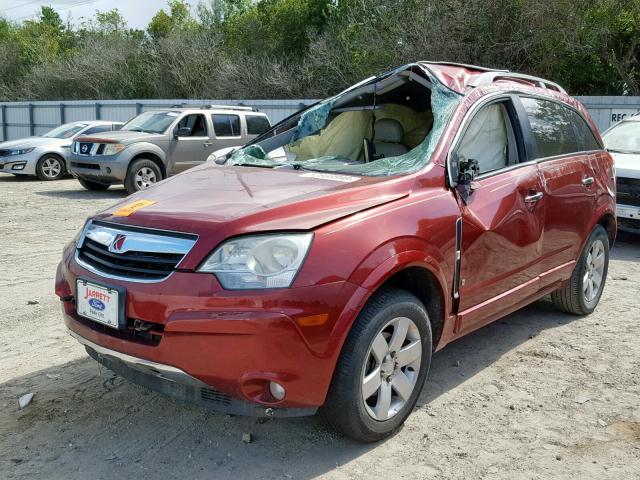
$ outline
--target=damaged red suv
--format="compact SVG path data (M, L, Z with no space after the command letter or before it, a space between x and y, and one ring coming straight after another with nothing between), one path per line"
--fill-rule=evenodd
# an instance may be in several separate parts
M66 246L55 284L68 330L97 361L130 380L181 399L226 412L279 417L314 414L320 406L336 429L360 441L380 440L402 424L412 410L423 387L433 353L458 338L548 294L560 310L582 316L594 311L604 288L610 249L616 233L615 172L587 110L555 83L531 76L458 64L418 62L366 80L283 121L245 147L159 183L90 218L74 240Z

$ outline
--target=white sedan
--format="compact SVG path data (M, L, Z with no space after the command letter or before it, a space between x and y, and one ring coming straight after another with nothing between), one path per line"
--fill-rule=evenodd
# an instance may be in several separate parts
M79 135L89 135L119 129L124 123L107 121L84 121L64 124L40 136L29 137L0 143L0 173L10 173L16 175L35 175L41 180L56 180L61 178L68 172L67 160L73 140Z

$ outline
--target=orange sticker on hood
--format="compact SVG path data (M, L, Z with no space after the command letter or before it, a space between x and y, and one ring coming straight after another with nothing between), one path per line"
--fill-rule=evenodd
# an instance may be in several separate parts
M112 216L117 216L121 217L128 216L137 211L143 208L157 203L156 201L150 200L139 200L132 203L126 205L113 212Z

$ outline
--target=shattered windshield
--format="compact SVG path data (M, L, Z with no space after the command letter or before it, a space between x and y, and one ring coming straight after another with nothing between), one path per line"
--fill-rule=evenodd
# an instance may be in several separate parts
M367 176L386 176L415 172L428 163L445 127L462 96L452 91L423 71L418 76L411 65L381 77L374 84L349 89L334 97L324 100L301 114L296 125L287 133L280 133L281 142L269 138L235 151L226 164L272 168L292 168L325 172L345 173Z

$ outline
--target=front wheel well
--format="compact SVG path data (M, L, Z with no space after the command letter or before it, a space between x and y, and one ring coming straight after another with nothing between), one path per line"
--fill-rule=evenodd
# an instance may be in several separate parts
M409 267L395 273L384 282L380 288L393 287L410 292L423 302L427 310L432 328L432 343L434 350L437 346L443 331L445 305L443 293L439 283L434 274L425 268L419 267Z
M165 166L161 158L157 155L153 153L148 152L144 152L136 155L130 160L130 165L135 161L141 159L146 159L152 161L157 165L160 170L162 174L163 179L167 179L167 174Z

